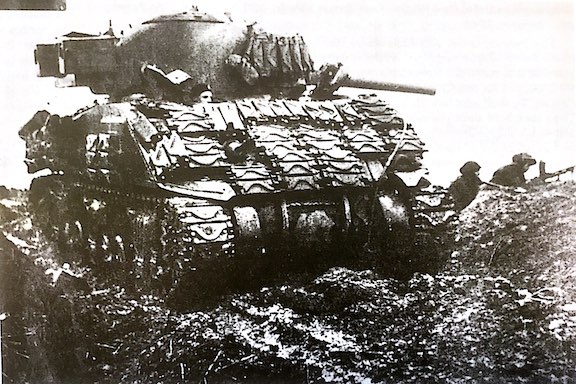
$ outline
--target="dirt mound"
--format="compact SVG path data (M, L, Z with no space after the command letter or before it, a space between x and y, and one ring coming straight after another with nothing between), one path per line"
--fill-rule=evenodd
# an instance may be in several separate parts
M76 346L76 356L87 356L82 363L98 382L195 382L359 382L576 382L576 245L576 183L557 183L533 187L526 194L484 189L475 202L441 233L437 233L441 257L447 259L444 268L435 275L417 273L405 282L385 278L372 271L354 271L340 266L313 278L296 278L253 292L225 296L215 307L190 312L177 312L169 308L161 297L131 293L119 285L100 286L85 272L83 279L91 285L90 290L68 289L66 297L74 311L75 323L90 329L85 344ZM58 324L44 324L43 332L59 333ZM419 259L438 264L437 256L422 254ZM37 257L43 246L37 244L38 250L30 252L28 257Z

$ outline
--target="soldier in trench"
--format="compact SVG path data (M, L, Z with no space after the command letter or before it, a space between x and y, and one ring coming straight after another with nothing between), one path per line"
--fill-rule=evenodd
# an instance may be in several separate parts
M453 209L458 212L468 206L476 197L480 189L481 184L484 182L479 178L478 173L481 168L478 163L471 161L467 161L460 169L461 175L453 182L451 184L448 189L448 198L453 204Z
M521 153L513 156L512 163L498 169L494 174L490 182L501 186L514 187L525 187L526 185L525 173L532 165L536 164L536 160L533 157L526 153Z

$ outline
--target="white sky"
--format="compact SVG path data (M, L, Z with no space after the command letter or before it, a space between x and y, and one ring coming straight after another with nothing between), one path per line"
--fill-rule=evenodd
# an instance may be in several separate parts
M407 121L413 123L429 150L424 159L433 182L445 185L455 178L461 165L468 160L474 160L482 165L481 177L487 181L498 167L509 162L514 153L529 152L539 160L545 160L551 170L575 164L576 120L574 5L570 0L476 0L429 0L346 1L342 0L238 1L206 1L194 1L202 10L230 11L235 18L256 21L267 31L281 33L300 33L307 42L317 67L326 62L342 62L349 73L388 81L435 87L437 96L414 95L383 92L382 97L395 107ZM29 181L24 164L24 143L17 137L17 131L37 110L46 108L46 103L69 106L70 113L95 98L82 89L55 90L51 79L37 79L33 58L34 45L71 31L105 32L110 18L117 32L157 15L187 10L192 1L108 0L89 1L67 0L67 12L0 11L0 49L3 59L0 64L0 111L2 115L2 138L0 142L0 184L27 188Z

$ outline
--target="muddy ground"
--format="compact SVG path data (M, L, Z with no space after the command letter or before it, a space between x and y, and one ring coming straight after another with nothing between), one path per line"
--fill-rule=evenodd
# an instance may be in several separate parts
M2 323L2 348L4 383L188 383L318 383L329 382L354 383L519 383L576 382L576 183L560 182L531 187L525 194L484 188L474 203L453 220L429 232L434 241L418 251L417 262L435 267L421 269L403 281L369 270L357 270L336 266L318 274L292 275L253 290L227 294L197 309L181 310L167 304L161 294L142 293L116 282L95 279L91 270L74 263L63 269L63 257L33 224L25 206L26 192L0 190L0 211L3 233L0 239L0 312L9 315Z

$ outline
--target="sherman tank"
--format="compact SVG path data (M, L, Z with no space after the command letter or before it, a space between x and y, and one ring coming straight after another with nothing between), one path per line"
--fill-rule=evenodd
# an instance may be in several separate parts
M151 19L126 36L117 37L111 28L100 36L71 32L54 43L37 45L35 56L40 76L55 77L74 86L89 86L96 94L108 94L108 102L91 104L67 117L40 111L18 132L27 144L26 161L30 174L46 168L51 174L34 179L29 191L34 223L75 261L111 276L120 271L129 271L136 282L169 290L208 275L214 284L228 274L237 280L254 280L258 275L319 265L358 262L394 271L406 264L404 248L409 247L414 230L413 197L422 173L424 146L414 130L392 107L372 93L350 99L335 92L342 87L434 94L432 89L353 78L344 73L341 64L325 64L316 69L303 37L278 35L196 10Z

